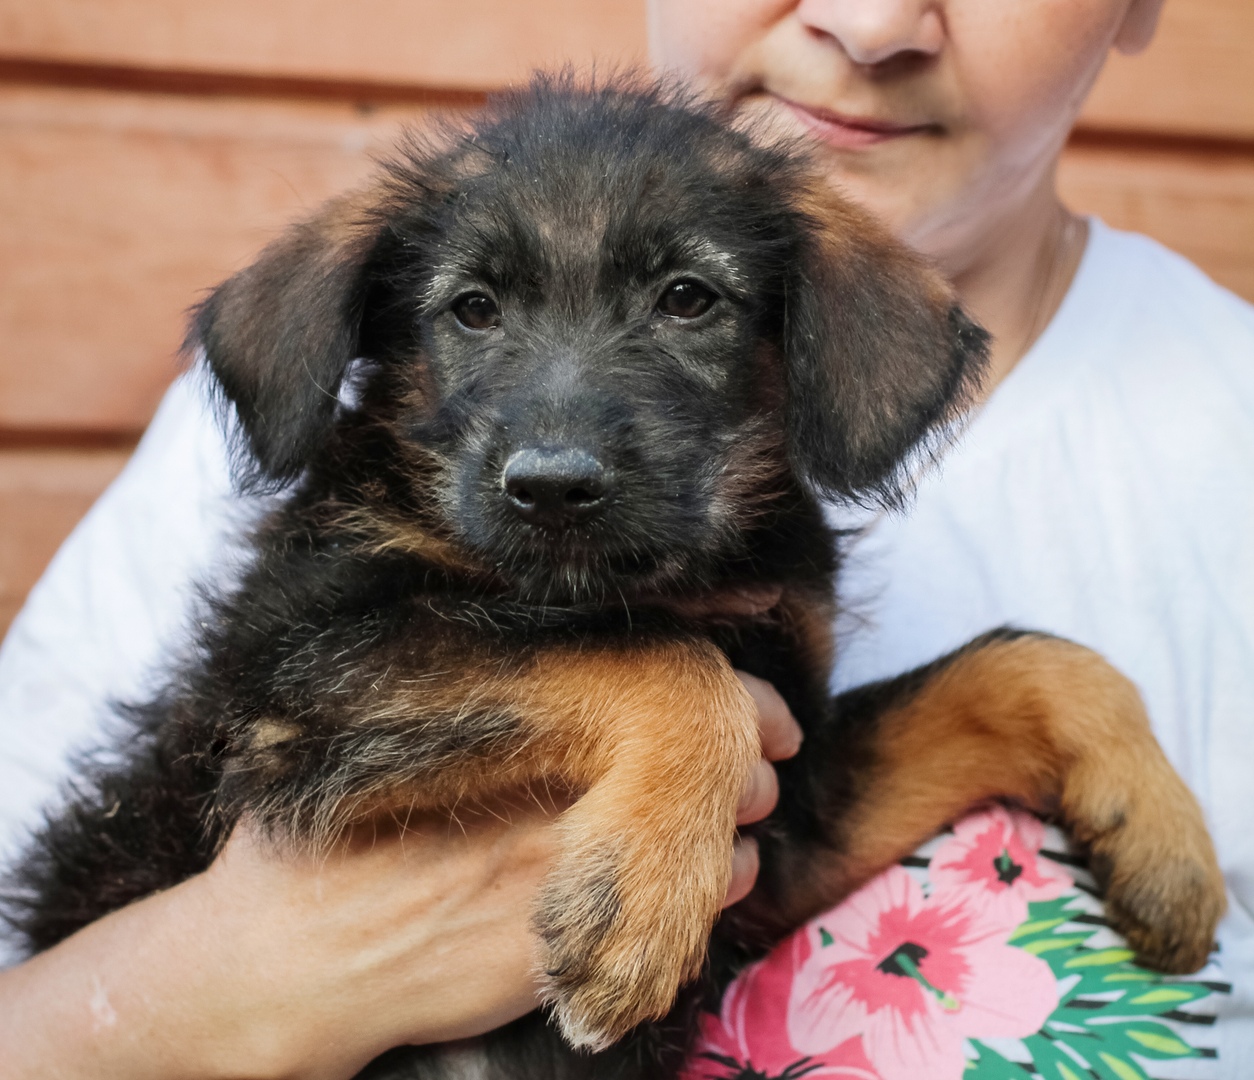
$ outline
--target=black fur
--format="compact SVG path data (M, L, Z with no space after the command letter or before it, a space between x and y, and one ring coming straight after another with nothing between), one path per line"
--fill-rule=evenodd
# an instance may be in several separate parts
M252 482L291 489L255 534L255 562L236 590L214 600L194 663L175 673L161 698L132 711L124 759L87 768L68 811L50 822L19 868L20 894L8 913L33 951L47 947L106 912L204 869L245 809L287 838L327 837L341 824L340 807L373 790L427 784L451 768L494 768L515 749L527 717L488 704L451 726L445 713L418 722L386 711L406 675L520 663L548 642L577 639L605 649L652 637L714 636L736 662L776 682L808 732L808 753L783 767L785 798L762 832L764 870L757 900L719 923L706 976L684 992L672 1015L595 1057L571 1052L537 1014L480 1041L488 1077L670 1076L683 1058L698 1005L783 929L769 919L773 859L783 847L835 857L832 825L868 753L861 704L844 714L826 701L825 677L778 616L720 626L675 615L685 599L746 582L778 582L825 611L835 559L815 498L822 493L897 502L904 468L958 413L982 371L986 336L959 312L939 280L851 209L839 204L839 238L805 160L729 129L712 109L675 90L634 84L581 90L568 79L544 80L495 102L469 133L408 142L368 192L340 200L266 249L255 264L220 286L196 313L191 337L238 417ZM561 531L532 527L503 499L500 475L510 455L530 446L581 448L604 464L608 494L596 517ZM385 1054L363 1077L456 1076L441 1047ZM659 313L659 300L675 282L696 282L716 299L691 319ZM468 330L454 313L467 293L488 296L500 309L500 326ZM249 743L258 722L277 719L291 728L274 747ZM355 405L337 403L342 381L359 358Z

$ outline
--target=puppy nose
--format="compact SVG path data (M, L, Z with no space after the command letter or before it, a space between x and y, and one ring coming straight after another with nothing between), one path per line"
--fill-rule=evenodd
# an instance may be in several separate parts
M592 517L603 507L606 494L605 471L600 461L586 449L564 448L533 448L517 451L508 458L502 474L502 491L507 501L519 516L531 523L548 527L563 527Z

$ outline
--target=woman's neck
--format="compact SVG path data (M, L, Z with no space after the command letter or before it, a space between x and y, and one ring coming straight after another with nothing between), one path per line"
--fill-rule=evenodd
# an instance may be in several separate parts
M970 250L952 277L967 310L992 333L990 368L980 395L983 402L1039 338L1059 308L1073 280L1085 248L1088 234L1087 222L1068 211L1057 198L1051 175L1032 197L981 234L982 243Z

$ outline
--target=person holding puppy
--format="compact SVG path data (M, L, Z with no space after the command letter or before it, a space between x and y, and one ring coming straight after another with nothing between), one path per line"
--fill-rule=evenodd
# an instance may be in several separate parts
M863 530L841 586L864 625L845 634L833 685L842 688L905 670L1007 621L1064 634L1102 651L1139 683L1166 751L1206 807L1232 893L1222 941L1226 976L1237 983L1219 1026L1219 1075L1239 1077L1254 1069L1254 851L1243 824L1251 752L1247 717L1254 702L1254 568L1236 541L1253 518L1254 312L1166 251L1067 213L1053 185L1058 154L1110 47L1134 53L1150 41L1161 0L1031 0L1013 7L988 0L652 0L649 37L655 62L722 95L739 115L805 139L839 185L950 274L970 311L995 334L987 399L943 468L920 477L916 504L905 515L873 518L834 507L836 521ZM535 1007L527 917L551 847L547 814L517 809L510 824L487 820L454 837L439 829L358 838L323 866L275 855L241 829L206 874L108 917L38 958L0 973L0 1043L13 1076L349 1076L388 1046L474 1035ZM104 700L132 693L186 611L168 600L207 574L227 575L214 550L255 508L230 497L224 446L191 379L172 390L132 465L72 538L18 620L0 659L3 807L12 840L54 790L65 753L92 738ZM797 734L771 687L749 681L762 710L765 759L795 751ZM749 821L770 810L774 774L764 762L750 782L742 816ZM753 851L746 847L730 901L752 885ZM772 597L738 598L749 608Z

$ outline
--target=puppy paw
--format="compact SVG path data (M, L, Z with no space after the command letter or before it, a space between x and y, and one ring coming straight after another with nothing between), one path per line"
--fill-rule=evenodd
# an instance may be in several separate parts
M1091 841L1092 867L1105 892L1111 923L1124 935L1144 965L1169 973L1191 973L1203 967L1214 944L1216 927L1226 908L1225 885L1200 810L1191 795L1180 784L1178 791L1159 796L1154 805L1132 809L1116 818L1116 825Z
M659 1018L670 1010L680 987L696 978L704 961L709 935L719 912L730 874L731 837L721 845L725 851L679 861L662 854L625 860L621 851L604 850L593 856L569 861L554 874L542 894L535 924L545 945L544 997L565 1038L573 1047L594 1051L606 1048L644 1021Z

